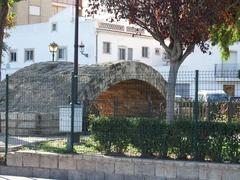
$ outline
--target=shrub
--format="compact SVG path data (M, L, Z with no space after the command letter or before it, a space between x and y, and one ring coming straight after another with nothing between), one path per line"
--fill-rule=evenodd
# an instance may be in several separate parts
M194 125L192 121L188 121L180 120L182 121L177 121L167 126L169 126L168 142L171 149L170 148L170 153L175 155L177 159L186 159L188 155L193 155L193 145Z
M131 120L131 124L132 123L134 128L133 129L131 139L131 144L136 148L142 153L142 156L152 156L153 154L157 155L161 157L166 157L167 155L167 151L168 151L166 142L168 127L167 129L167 124L163 121L159 119L155 118L135 118Z
M94 138L99 144L99 148L102 152L109 153L123 153L127 148L130 145L138 150L142 156L154 156L162 158L193 159L203 161L223 162L226 161L236 163L240 163L240 123L213 122L203 121L196 123L189 120L184 120L176 121L171 124L167 124L162 118L129 118L95 117L91 123L91 132Z
M93 137L98 143L99 141L99 149L107 154L112 152L121 153L126 149L130 142L130 138L129 133L130 133L132 128L131 127L130 121L127 120L129 119L123 118L103 117L96 117L95 119L91 121L91 130L90 128Z

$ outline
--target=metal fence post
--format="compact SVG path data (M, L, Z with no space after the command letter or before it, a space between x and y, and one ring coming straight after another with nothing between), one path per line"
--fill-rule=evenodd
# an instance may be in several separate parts
M197 146L198 136L198 129L199 131L198 127L199 111L199 106L198 93L199 87L198 89L199 83L199 70L196 70L195 73L195 93L194 110L194 138L193 136L194 141L195 159L198 159L198 150Z
M10 76L6 75L6 100L5 115L5 165L7 161L8 147L8 135L9 137L8 130L8 121L9 105L9 77Z
M73 152L74 135L74 119L75 117L74 118L75 111L74 113L75 108L74 108L76 100L76 91L75 87L76 89L75 85L76 81L75 80L75 76L73 72L72 74L72 82L71 95L72 99L71 103L72 101L71 108L71 138L70 142L71 152Z
M199 87L198 89L199 81L199 70L196 70L195 73L195 94L194 109L194 121L197 122L198 122L199 114L199 104L198 95L198 91Z
M73 153L73 149L74 137L74 112L75 108L74 110L75 102L75 81L74 76L75 76L73 72L71 75L71 118L70 127L71 125L70 133L68 133L67 151L70 153Z

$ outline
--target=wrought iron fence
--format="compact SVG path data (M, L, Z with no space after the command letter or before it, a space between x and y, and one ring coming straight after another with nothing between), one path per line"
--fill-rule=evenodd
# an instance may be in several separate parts
M105 153L124 153L130 156L147 156L191 159L196 157L196 150L202 147L199 160L215 160L216 157L227 162L228 158L223 158L210 156L208 150L216 152L219 147L224 155L226 148L235 148L230 153L236 153L232 157L239 156L239 132L232 123L240 124L240 80L231 78L222 80L217 79L214 72L190 71L178 72L176 86L174 116L176 121L188 120L189 124L185 122L171 125L163 123L166 113L166 101L168 72L162 72L157 76L150 74L132 74L126 77L121 77L116 75L93 73L89 74L83 73L78 76L72 76L68 73L63 75L50 76L12 75L1 82L0 86L1 148L7 154L8 150L25 149L33 149L65 153L70 152L101 151ZM95 129L96 119L110 116L110 125L104 123L109 122L109 118L103 121L102 129ZM73 96L73 88L76 81L78 86L77 96ZM232 134L228 132L222 134L222 130L233 126ZM222 139L214 139L216 134L221 135ZM215 147L214 143L225 145ZM233 162L240 163L236 157ZM210 131L217 132L214 136ZM114 119L121 119L115 123ZM101 134L96 137L96 132ZM211 144L206 145L209 140ZM75 102L74 97L78 97ZM206 149L208 145L211 149ZM205 126L207 131L203 130ZM231 143L234 139L235 143ZM77 104L70 103L77 102Z

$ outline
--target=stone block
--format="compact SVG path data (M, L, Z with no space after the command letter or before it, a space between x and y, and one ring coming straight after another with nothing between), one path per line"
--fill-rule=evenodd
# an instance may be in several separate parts
M120 174L105 174L105 180L125 180L124 177L124 175Z
M199 180L207 180L207 177L208 167L199 167Z
M25 167L39 167L40 163L40 155L35 153L22 153L23 165Z
M115 173L117 174L121 174L134 175L134 163L130 161L126 162L128 161L119 161L115 162Z
M11 112L13 113L9 113L8 116L9 120L18 120L18 113L16 112Z
M33 177L42 178L49 178L50 176L50 171L49 173L50 170L49 169L39 168L33 168Z
M8 153L7 158L7 165L10 166L15 166L22 167L23 165L22 154L20 153Z
M33 175L33 169L28 167L27 168L25 167L16 167L16 172L17 170L16 175L19 176L28 177L32 177Z
M95 172L96 170L96 162L92 160L86 160L82 159L80 160L76 160L77 170L84 171L88 171Z
M135 175L145 175L154 176L155 174L155 164L151 163L139 162L135 162Z
M83 154L82 157L82 159L87 160L92 160L93 159L93 155L89 154Z
M9 120L8 124L9 128L16 128L17 124L18 123L14 120ZM2 121L1 124L1 125L4 129L6 126L6 121Z
M138 175L124 175L124 180L144 180L144 176Z
M176 178L177 173L177 169L175 165L171 164L165 164L167 165L161 164L156 164L156 176L170 178Z
M18 115L18 119L21 120L30 121L38 119L36 118L36 114L32 113L19 113Z
M53 120L54 118L53 114L43 114L43 113L39 115L41 119L41 120L45 120L46 122L49 121Z
M68 171L66 170L52 169L50 169L49 174L50 172L49 177L50 178L60 180L64 180L68 179Z
M109 174L113 174L114 172L114 162L101 161L97 161L96 164L96 171L99 172L103 172Z
M208 168L206 176L207 178L207 180L211 179L212 180L220 180L222 177L222 170L215 168Z
M59 155L59 169L74 170L76 170L76 159L74 159L72 155Z
M68 179L71 180L85 180L86 178L86 177L85 173L79 171L73 170L69 170L68 173Z
M85 173L85 179L88 180L105 180L105 176L104 173L99 172L96 172L92 173Z
M177 178L186 179L195 179L199 177L199 170L197 166L198 165L189 166L191 165L187 165L183 166L178 166L177 169Z
M34 121L19 121L17 124L17 128L21 128L32 129L36 128L36 122Z
M223 170L222 175L222 180L239 180L240 178L240 171L238 170Z
M1 120L5 120L5 112L1 112Z
M17 173L17 167L2 166L0 166L0 174L3 175L16 175Z
M52 154L47 155L49 154L41 154L40 157L40 167L43 168L51 168L49 169L53 168L57 169L58 167L58 155Z
M144 180L166 180L166 178L164 177L150 176L144 176Z

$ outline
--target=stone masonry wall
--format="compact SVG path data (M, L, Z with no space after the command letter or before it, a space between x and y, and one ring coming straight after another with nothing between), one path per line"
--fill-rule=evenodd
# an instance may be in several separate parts
M13 112L9 113L9 134L12 135L28 136L29 135L53 135L59 133L59 123L58 116L57 114L37 113L36 113ZM0 126L1 132L5 132L5 113L1 112L0 115Z
M228 164L204 163L180 161L157 160L153 160L130 158L123 158L111 157L100 155L91 155L87 154L73 155L65 155L44 153L28 152L17 152L13 153L8 153L7 165L10 170L5 167L5 174L15 174L19 175L61 179L68 180L66 179L72 180L79 179L83 180L87 179L92 180L164 180L228 180L239 180L240 174L240 165Z

